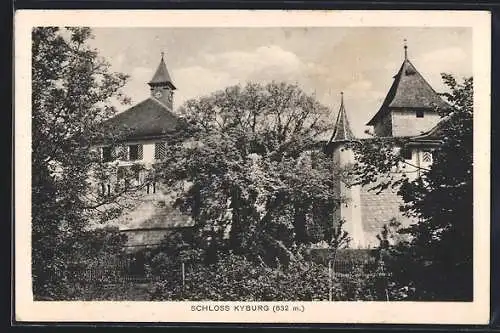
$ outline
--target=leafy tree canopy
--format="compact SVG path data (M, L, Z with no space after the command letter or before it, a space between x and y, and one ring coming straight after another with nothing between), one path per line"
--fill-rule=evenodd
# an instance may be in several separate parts
M227 236L230 249L274 257L291 257L290 248L295 244L313 241L310 231L310 225L321 225L316 241L332 237L332 210L340 201L339 193L335 193L334 186L338 177L331 159L322 154L320 139L333 128L327 118L330 111L295 85L274 82L266 85L250 83L245 86L234 86L201 98L186 102L180 111L186 121L184 131L170 141L168 160L161 171L167 184L178 187L178 205L185 211L191 214L200 230L201 239L208 241L214 246L221 246Z
M114 97L126 102L121 90L127 79L126 75L110 72L110 65L87 43L92 36L90 28L73 28L39 27L32 30L32 250L33 272L35 295L42 292L49 293L49 283L65 281L63 274L72 257L78 255L84 257L97 251L94 245L102 242L96 239L92 242L85 241L90 235L85 233L91 221L102 221L115 215L113 209L99 210L107 201L96 196L90 189L89 176L92 170L98 170L104 167L95 152L89 152L89 148L93 141L105 135L99 129L99 124L116 112L109 101ZM111 238L120 236L97 233L95 237L108 239L105 243L114 244L118 241Z

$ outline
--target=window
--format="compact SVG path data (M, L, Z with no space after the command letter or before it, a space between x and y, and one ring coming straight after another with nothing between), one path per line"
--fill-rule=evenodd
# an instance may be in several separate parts
M164 142L159 142L155 143L155 159L158 160L163 160L166 156L166 143Z
M427 151L425 151L423 152L422 161L426 163L431 163L432 161L432 156L431 152Z
M416 117L419 118L424 118L424 111L422 110L417 110L416 113Z
M412 158L412 151L409 149L405 148L401 150L401 156L406 160L411 160Z
M129 148L129 160L132 161L138 160L142 160L143 156L143 146L138 144L136 145L130 145Z
M126 161L128 158L129 157L128 154L127 146L120 145L116 147L116 156L121 160Z
M113 147L108 146L102 148L102 158L103 162L109 162L113 160L114 158L114 151Z

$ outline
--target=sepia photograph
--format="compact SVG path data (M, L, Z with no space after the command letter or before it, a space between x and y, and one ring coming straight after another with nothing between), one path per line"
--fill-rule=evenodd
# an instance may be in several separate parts
M25 219L16 213L16 251L16 288L21 288L32 304L117 304L184 304L185 318L252 312L253 316L277 314L300 317L317 305L366 304L395 307L455 304L466 313L481 299L483 312L473 318L487 319L489 287L489 89L489 68L477 53L489 53L489 36L476 32L483 13L461 13L470 20L445 24L447 16L430 15L428 24L409 24L425 17L393 14L374 23L374 16L345 16L345 23L320 15L328 24L314 24L293 12L274 14L278 18L301 18L306 23L272 24L273 13L264 14L261 26L255 24L255 16L246 11L253 25L238 24L236 12L220 21L206 12L207 23L186 22L181 14L169 13L173 23L147 25L148 15L131 25L117 17L114 26L86 20L23 20L23 55L16 54L16 96L29 103L22 110L16 102L16 171L25 181L16 184L17 212L22 209ZM99 320L115 320L100 313ZM150 20L161 19L161 10Z

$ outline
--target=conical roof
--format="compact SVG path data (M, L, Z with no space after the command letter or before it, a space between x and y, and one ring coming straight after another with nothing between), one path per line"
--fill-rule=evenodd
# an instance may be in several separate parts
M394 77L394 81L382 105L379 110L371 120L366 125L374 125L378 119L388 113L391 108L426 109L431 110L447 108L448 106L446 103L436 92L417 70L406 56L398 72Z
M351 141L355 139L355 138L350 127L344 103L343 97L343 93L341 93L341 103L337 117L333 133L330 142L336 142Z
M153 77L149 83L148 84L153 86L154 84L155 86L162 85L169 85L172 89L176 89L168 72L166 64L164 60L164 55L162 52L161 60L159 65Z

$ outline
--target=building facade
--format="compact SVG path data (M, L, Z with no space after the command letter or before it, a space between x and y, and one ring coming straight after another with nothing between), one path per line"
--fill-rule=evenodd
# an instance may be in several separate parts
M409 143L404 147L398 147L403 160L404 169L393 170L395 174L405 174L408 178L413 179L419 176L422 170L427 169L432 163L432 150L439 141L439 137L436 133L436 129L441 120L439 110L449 108L448 104L442 99L418 71L408 58L406 44L404 50L404 60L379 110L366 125L373 126L374 138L392 138L403 137L409 139ZM390 187L380 192L370 190L371 186L339 184L340 191L347 200L335 214L346 221L346 229L352 237L351 247L358 248L370 248L378 245L377 236L380 232L384 224L389 224L393 219L405 226L415 222L402 214L399 208L403 202L396 189ZM346 149L346 143L356 140L349 126L348 116L342 96L334 131L329 143L335 160L342 168L355 162L353 153L350 149Z
M126 212L118 218L110 222L128 236L128 246L133 247L153 246L159 244L164 237L173 230L192 226L192 220L172 207L173 196L163 193L160 182L156 182L154 166L167 158L166 151L169 135L175 132L179 122L179 117L173 113L174 96L176 88L171 78L162 53L160 62L152 78L148 83L151 96L101 124L110 138L96 145L102 160L106 164L115 166L115 172L110 172L105 179L97 184L100 195L113 195L120 192L123 188L124 174L128 173L127 181L136 188L140 198L134 209Z
M448 106L422 76L408 58L406 45L404 60L379 110L366 124L373 127L375 137L403 137L412 138L410 144L402 150L406 164L405 173L411 177L417 177L421 168L428 167L432 162L432 148L439 140L437 136L429 135L441 119L438 110ZM118 144L102 144L98 146L103 161L115 162L120 167L143 166L143 170L137 173L136 182L140 184L154 164L168 158L165 154L168 135L174 131L180 120L173 112L173 101L176 88L170 76L162 53L160 63L153 77L149 83L150 94L148 98L116 116L105 123L111 133L118 133ZM413 222L402 215L399 208L402 201L396 190L389 188L379 193L371 192L367 186L353 185L340 181L338 190L346 200L335 212L337 219L344 219L346 231L351 235L351 248L369 248L379 245L376 236L384 225L394 219L406 226ZM135 237L136 243L146 243L162 236L162 231L171 227L189 225L189 219L168 208L168 198L157 189L155 182L147 183L144 196L150 198L141 206L121 219L125 221L121 229L131 234L136 230L142 230ZM334 130L327 144L328 149L332 154L333 162L343 167L356 163L353 152L345 146L356 139L350 126L348 113L342 93ZM112 193L112 180L107 184L100 184L103 192Z

